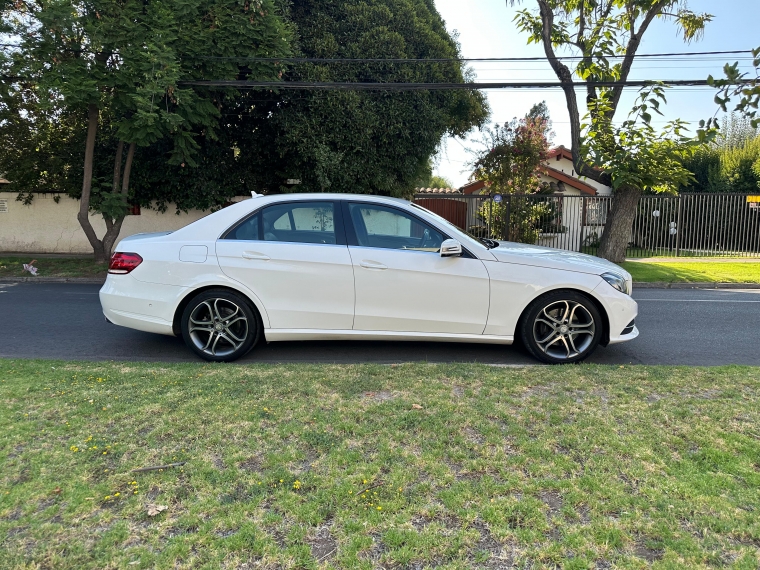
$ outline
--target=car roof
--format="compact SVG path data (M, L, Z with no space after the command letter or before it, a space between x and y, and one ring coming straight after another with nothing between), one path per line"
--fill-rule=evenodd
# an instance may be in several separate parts
M379 200L394 203L409 205L411 201L400 198L386 196L363 194L325 193L283 193L285 194L263 195L257 195L253 197L254 199L265 198L267 203L280 201L299 200L310 200L317 199L365 201L375 201Z

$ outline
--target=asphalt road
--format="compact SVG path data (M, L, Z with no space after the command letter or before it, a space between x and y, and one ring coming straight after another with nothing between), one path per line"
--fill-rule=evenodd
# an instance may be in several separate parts
M100 309L97 285L61 284L0 284L0 357L91 360L196 361L181 339L135 331L106 323ZM598 349L588 362L614 364L674 364L707 365L737 364L760 365L760 290L701 290L641 289L633 293L641 308L637 323L640 330L639 338L630 342ZM416 342L284 342L261 345L238 362L293 362L386 363L416 361L445 362L479 362L493 364L529 364L535 362L515 348L493 345Z

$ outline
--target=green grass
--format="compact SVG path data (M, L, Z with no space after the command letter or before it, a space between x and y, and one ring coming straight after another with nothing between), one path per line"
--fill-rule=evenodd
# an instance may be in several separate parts
M26 257L0 257L0 277L31 277L31 274L23 269L24 264L36 259L32 265L38 268L38 277L106 277L108 264L98 264L89 258L60 257L52 258L35 258L33 254Z
M0 360L0 568L501 568L647 568L758 568L760 557L760 369L745 367L705 368L594 366L499 368L476 365L170 365ZM183 467L135 474L132 469L182 461ZM151 517L149 504L167 508Z
M634 281L645 282L725 282L748 283L760 283L760 263L726 262L652 262L628 262L619 264L631 274Z

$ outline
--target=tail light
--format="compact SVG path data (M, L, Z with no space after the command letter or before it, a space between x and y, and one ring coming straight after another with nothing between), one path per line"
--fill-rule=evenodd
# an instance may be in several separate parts
M129 253L117 252L112 255L109 265L108 273L113 274L128 274L140 264L144 260L138 253Z

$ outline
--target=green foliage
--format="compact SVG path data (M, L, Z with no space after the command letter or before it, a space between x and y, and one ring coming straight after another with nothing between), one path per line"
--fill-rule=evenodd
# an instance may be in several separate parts
M728 109L727 105L738 98L734 110L749 119L753 128L758 128L760 124L760 113L758 109L760 105L760 46L752 51L755 77L749 77L747 73L741 73L737 62L724 65L725 78L715 79L711 74L708 78L709 84L719 90L715 97L715 101L725 113Z
M537 192L542 188L541 175L542 163L548 158L549 144L546 135L548 116L542 116L540 112L526 115L523 119L515 119L501 126L497 124L493 129L486 129L482 141L483 149L476 153L472 164L476 179L485 181L491 192L513 194L528 194Z
M547 53L564 49L580 52L581 58L573 71L559 61L551 62L559 79L569 83L574 75L585 82L626 81L643 35L656 17L672 20L687 42L699 39L712 15L692 12L685 1L674 0L664 3L658 0L603 0L592 2L580 2L576 0L538 0L540 11L521 10L515 18L518 28L529 35L528 43L543 43ZM679 121L672 122L661 132L656 132L651 125L652 113L660 114L659 106L666 101L661 86L650 86L642 89L638 100L627 120L615 128L613 121L622 92L622 86L602 87L587 85L588 124L573 129L573 148L579 151L583 165L602 169L610 178L614 188L632 185L644 189L669 190L689 176L681 166L683 156L694 150L686 135L686 125ZM697 144L701 144L710 138L710 126L706 125L697 131ZM576 105L575 94L571 88L565 91L569 101ZM548 28L550 42L544 43L543 29Z
M427 181L431 173L428 164L444 134L461 135L484 122L489 112L483 96L475 91L425 91L403 92L285 90L278 92L250 91L219 100L225 125L217 141L207 137L198 139L202 149L197 170L145 168L146 178L136 181L141 193L159 185L180 204L203 203L205 194L218 191L226 196L250 192L332 191L404 196ZM459 50L431 2L424 0L386 0L327 2L301 0L292 3L291 18L299 33L299 56L325 58L458 58ZM373 63L291 63L282 79L307 81L418 82L462 82L470 76L460 63L413 64L377 62ZM299 186L286 185L287 178L301 180ZM141 156L140 160L159 160L158 155Z
M559 227L553 222L557 215L556 208L551 200L544 200L525 199L519 196L497 203L490 200L483 203L479 209L477 215L486 225L490 237L499 240L507 240L521 243L536 244L542 233L564 231L563 227ZM548 193L550 190L544 190L540 193Z
M432 188L453 188L452 182L445 178L437 175L433 175L428 179L427 184L422 185L425 187Z
M41 4L20 0L3 8L1 22L13 37L21 38L17 47L7 49L0 61L6 74L16 80L2 83L2 98L6 121L20 120L22 125L13 131L13 141L23 148L26 140L42 140L52 148L46 155L51 163L65 151L71 140L59 140L64 135L84 144L85 107L96 104L102 117L101 136L111 142L110 157L118 140L146 147L166 138L170 142L162 159L175 164L195 164L200 137L215 138L218 125L220 92L182 86L184 79L236 79L242 71L237 61L217 58L288 55L291 32L274 0L159 0L148 3L138 0L81 2L77 0L55 0ZM275 80L283 68L273 63L247 64L245 74L253 78ZM27 191L50 185L40 173L52 171L44 164L32 170L27 178L19 178L20 190ZM67 168L81 170L81 154L70 157ZM60 118L69 120L69 130L58 136ZM116 201L105 198L98 203L111 210ZM3 155L3 163L13 163L15 157ZM68 183L57 186L75 194Z
M706 192L719 193L723 192L748 193L757 193L760 186L760 132L751 126L751 120L740 115L733 115L729 118L725 118L719 134L711 145L699 149L684 161L684 167L694 174L694 179L681 190L687 192Z
M661 115L660 102L666 102L663 85L653 84L642 89L627 119L617 126L611 120L613 110L606 99L598 99L592 104L589 114L590 122L583 125L584 135L581 148L589 163L593 166L612 173L613 189L622 186L634 186L646 191L659 192L674 192L681 186L692 180L692 174L683 164L684 160L693 155L716 135L712 130L699 129L696 138L687 136L688 129L686 123L678 119L670 122L659 133L652 125L652 112Z

